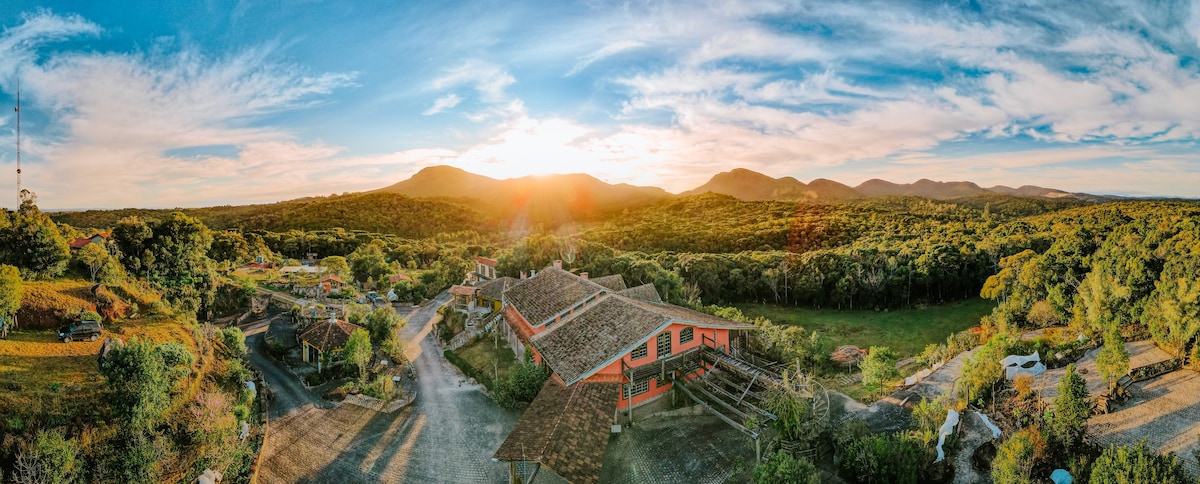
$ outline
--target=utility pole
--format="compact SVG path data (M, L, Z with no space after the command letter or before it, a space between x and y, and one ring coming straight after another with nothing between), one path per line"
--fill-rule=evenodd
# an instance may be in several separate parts
M17 81L17 103L14 109L17 119L16 130L16 140L17 144L16 151L16 175L16 185L18 197L20 198L22 190L21 175L22 171L21 166L21 141L20 118L20 78L18 74Z

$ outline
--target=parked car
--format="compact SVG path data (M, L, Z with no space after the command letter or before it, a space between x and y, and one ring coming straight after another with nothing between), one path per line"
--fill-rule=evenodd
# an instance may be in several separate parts
M74 340L81 340L86 339L89 341L95 341L103 334L103 327L99 321L93 321L86 320L77 322L71 325L59 328L58 333L59 339L65 343L69 343Z
M374 307L376 304L385 305L388 302L374 291L372 291L367 293L366 297Z

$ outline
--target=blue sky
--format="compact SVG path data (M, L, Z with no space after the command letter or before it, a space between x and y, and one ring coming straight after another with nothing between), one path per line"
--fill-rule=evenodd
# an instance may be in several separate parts
M1033 184L1096 193L1200 197L1200 3L1183 1L1003 2L443 2L200 1L190 2L17 2L0 5L0 102L12 105L17 79L21 79L24 181L46 207L162 207L259 202L378 188L406 178L425 166L447 164L499 178L529 174L586 172L608 181L658 185L677 193L700 184L716 172L742 167L805 181L823 177L854 185L873 177L908 183L920 178L974 181L984 186ZM0 182L12 184L15 118L8 109L0 120ZM16 196L5 189L0 206L15 206Z

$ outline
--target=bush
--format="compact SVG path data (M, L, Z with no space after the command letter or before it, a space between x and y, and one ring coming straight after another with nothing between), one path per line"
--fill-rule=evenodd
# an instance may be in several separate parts
M243 357L248 353L248 349L245 343L245 336L241 329L236 327L229 327L221 330L220 335L224 346L231 356L239 357Z
M80 320L97 321L102 321L102 317L100 316L98 312L90 310L86 310L79 313Z
M1038 426L1031 426L1017 432L999 446L995 457L992 463L992 479L995 484L1026 484L1034 482L1029 476L1037 463L1045 458L1047 443Z
M914 484L931 480L928 477L936 468L927 464L931 460L925 447L916 438L903 434L871 434L850 440L843 450L844 455L841 464L843 476L854 482L884 482L900 484Z
M238 422L247 421L250 415L249 408L245 405L238 405L233 408L233 413L235 418Z
M1124 446L1120 447L1112 446L1104 450L1094 463L1089 482L1093 484L1108 484L1112 483L1145 484L1159 483L1166 484L1183 484L1191 481L1175 454L1161 455L1149 449L1144 440L1133 447Z
M814 464L806 459L796 459L781 449L770 456L768 460L756 466L753 472L753 481L758 484L816 484L820 482L818 472Z
M529 361L511 367L508 377L497 384L495 394L497 402L502 408L514 408L519 402L529 403L536 397L548 376L548 372L544 368Z
M66 439L59 430L38 431L35 440L18 454L15 479L19 482L55 484L75 482L82 470L83 464L75 441Z

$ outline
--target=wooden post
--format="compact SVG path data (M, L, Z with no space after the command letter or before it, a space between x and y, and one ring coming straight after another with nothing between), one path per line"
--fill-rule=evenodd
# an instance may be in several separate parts
M510 484L517 482L517 479L515 466L515 462L510 462L509 465Z
M761 463L762 461L760 438L756 436L755 439L756 463Z

